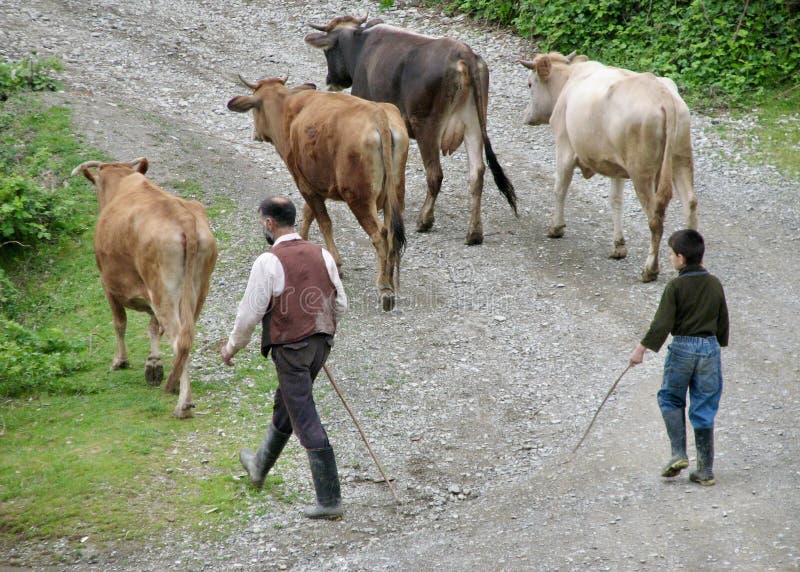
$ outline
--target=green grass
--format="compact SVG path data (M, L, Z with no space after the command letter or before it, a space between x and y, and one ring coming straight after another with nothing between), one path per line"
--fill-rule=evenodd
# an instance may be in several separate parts
M775 166L786 176L792 178L800 178L800 85L794 88L768 100L759 106L757 113L759 127L757 133L760 143L756 158L761 161Z
M219 377L196 368L192 370L192 394L197 408L193 419L178 421L170 415L178 397L146 385L143 370L149 344L146 333L147 315L129 311L127 341L131 370L109 371L115 345L112 320L94 261L92 238L97 206L94 190L83 178L69 178L69 170L87 158L103 158L103 154L82 144L70 131L68 110L43 106L39 98L28 93L0 107L0 135L17 143L0 151L6 169L23 169L27 176L75 197L72 214L78 223L73 232L28 248L0 251L0 265L15 288L3 311L31 332L55 331L70 344L81 367L46 383L31 374L0 381L15 390L2 399L0 414L0 542L7 544L20 539L69 538L79 547L81 537L90 536L97 543L156 536L167 528L201 536L221 535L248 510L261 504L265 495L274 494L278 501L293 502L294 496L284 494L281 479L271 475L263 492L253 491L242 478L237 458L239 447L257 445L269 421L271 396L276 383L273 367L252 348L238 354L236 370ZM177 186L181 194L213 205L208 212L213 217L233 206L227 199L209 195L199 184L189 181ZM162 344L167 373L172 364L169 344ZM194 353L213 352L216 359L217 348L195 346Z

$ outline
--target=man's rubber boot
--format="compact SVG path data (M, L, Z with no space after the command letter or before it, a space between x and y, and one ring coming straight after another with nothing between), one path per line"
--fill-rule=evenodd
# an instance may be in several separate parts
M711 486L715 484L715 479L713 473L714 441L714 429L713 428L697 429L694 430L697 455L697 470L690 473L689 477L691 481L704 486Z
M675 408L662 413L668 436L670 440L672 457L661 472L661 477L672 477L676 476L685 468L689 466L688 457L686 451L686 433L684 408Z
M341 496L339 478L333 449L329 447L321 449L311 449L307 451L317 499L316 506L306 508L304 512L307 518L337 520L342 517L344 511L341 502Z
M279 431L271 424L261 444L256 452L248 448L242 449L239 456L239 460L249 475L250 481L256 488L262 488L266 476L278 458L291 435Z

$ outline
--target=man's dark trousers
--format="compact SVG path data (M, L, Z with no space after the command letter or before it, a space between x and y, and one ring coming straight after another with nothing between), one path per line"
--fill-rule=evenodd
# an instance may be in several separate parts
M276 429L286 434L294 432L305 449L322 449L330 447L326 431L323 427L316 409L312 392L313 382L327 359L333 344L332 336L325 334L316 334L297 342L272 346L271 350L278 377L279 386L275 393L273 417L272 422Z

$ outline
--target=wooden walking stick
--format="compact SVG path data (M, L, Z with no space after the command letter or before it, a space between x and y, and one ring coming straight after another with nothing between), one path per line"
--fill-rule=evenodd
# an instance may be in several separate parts
M365 434L346 400L335 381L326 364L322 366L327 376L344 406L354 422L372 458L380 472L383 478L389 487L397 504L401 504L401 503L393 485L379 462L370 445Z
M572 452L574 454L582 444L592 427L600 411L608 399L615 389L622 378L633 365L629 363L625 369L616 380L613 384L598 408L579 442L575 447Z

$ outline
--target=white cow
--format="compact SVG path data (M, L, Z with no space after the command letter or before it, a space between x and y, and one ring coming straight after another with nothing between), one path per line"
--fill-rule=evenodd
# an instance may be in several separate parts
M693 164L690 134L690 114L674 83L669 79L607 66L582 56L549 53L536 56L532 61L520 61L530 71L529 80L531 99L525 111L524 122L531 125L550 123L556 144L555 208L548 236L556 239L564 235L564 201L575 168L579 167L587 179L598 173L611 178L610 202L614 228L613 244L610 256L619 259L627 256L622 227L623 180L631 179L642 207L647 215L651 234L650 250L642 274L643 282L656 280L659 270L659 247L663 232L663 220L674 186L680 197L689 228L697 229L696 207L697 201L693 186Z

